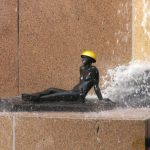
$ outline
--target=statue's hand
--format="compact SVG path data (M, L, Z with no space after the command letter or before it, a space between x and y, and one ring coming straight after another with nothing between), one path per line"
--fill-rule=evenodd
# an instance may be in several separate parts
M111 103L115 104L116 103L112 101L108 98L105 98L101 100L107 103Z

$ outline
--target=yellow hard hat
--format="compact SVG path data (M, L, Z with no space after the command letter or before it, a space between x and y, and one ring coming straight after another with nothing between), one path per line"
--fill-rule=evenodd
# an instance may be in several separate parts
M81 55L81 58L83 56L87 56L93 59L93 63L97 62L96 61L96 54L91 50L84 50Z

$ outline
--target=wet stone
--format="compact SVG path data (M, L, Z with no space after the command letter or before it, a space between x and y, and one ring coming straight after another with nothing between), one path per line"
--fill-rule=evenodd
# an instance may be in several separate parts
M66 102L62 101L56 102L51 102L39 103L23 101L21 98L22 97L14 97L12 98L1 98L0 101L0 111L13 112L18 112L29 111L27 112L37 111L41 112L46 111L58 111L75 112L88 112L92 111L95 112L104 110L108 110L112 109L116 107L116 104L114 103L103 101L99 101L95 99L88 99L84 102L86 103L74 102Z

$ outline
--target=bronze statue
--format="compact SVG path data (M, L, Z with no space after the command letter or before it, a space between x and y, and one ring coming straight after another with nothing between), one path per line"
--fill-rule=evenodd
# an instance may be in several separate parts
M99 86L99 73L98 69L94 66L91 64L96 62L96 55L93 51L89 50L84 50L82 54L81 55L82 61L82 65L80 68L80 80L78 84L71 90L66 90L54 88L50 88L44 91L36 93L30 94L22 94L22 98L24 101L41 102L62 101L74 101L85 102L85 98L87 94L92 87L94 87L95 92L99 100L103 100L103 99Z

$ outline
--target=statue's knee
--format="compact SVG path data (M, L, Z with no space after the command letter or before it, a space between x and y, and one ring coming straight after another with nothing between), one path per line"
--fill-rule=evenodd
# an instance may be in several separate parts
M48 89L47 90L48 94L51 94L56 93L56 89L54 88L50 88Z

